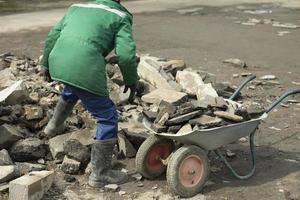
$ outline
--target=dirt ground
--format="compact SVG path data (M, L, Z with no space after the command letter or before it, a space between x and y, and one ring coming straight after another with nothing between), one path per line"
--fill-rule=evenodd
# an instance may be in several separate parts
M247 21L248 17L260 19L273 19L280 22L286 22L300 24L300 10L292 10L269 4L245 4L245 5L222 7L205 7L198 13L183 15L174 10L162 12L135 15L134 28L135 37L139 52L172 59L184 59L189 67L214 73L219 81L227 81L237 86L244 78L233 78L233 74L248 72L255 74L259 77L263 75L272 74L277 76L279 85L256 86L254 90L246 87L242 93L245 98L263 102L267 105L283 92L291 89L300 88L300 56L300 29L280 29L268 24L258 24L254 26L244 26L235 21ZM208 183L202 192L203 195L198 195L193 199L200 199L205 198L209 200L226 199L246 199L253 200L260 199L289 200L300 199L300 104L289 104L288 107L278 106L261 125L256 137L257 155L257 169L255 175L249 180L236 180L225 166L218 160L214 154L210 155L212 169ZM57 184L44 199L172 199L177 198L168 192L165 175L157 180L142 180L143 187L138 187L138 182L132 181L121 186L121 190L128 192L122 197L117 193L109 193L87 187L85 182L86 177L81 177L78 183L66 185L66 191L61 191L57 188L62 188L60 179L56 180ZM45 38L49 28L42 28L35 30L1 34L0 39L0 52L12 51L16 53L37 57L41 54ZM242 172L248 170L249 154L247 143L235 143L224 147L236 153L236 157L230 159L233 165L237 170ZM229 66L221 62L228 58L239 58L247 62L249 67L245 69ZM253 15L244 13L241 9L261 9L261 8L273 10L271 14ZM134 160L122 161L130 173L134 173ZM282 30L291 32L280 37L277 32ZM300 101L300 95L295 95L289 98Z

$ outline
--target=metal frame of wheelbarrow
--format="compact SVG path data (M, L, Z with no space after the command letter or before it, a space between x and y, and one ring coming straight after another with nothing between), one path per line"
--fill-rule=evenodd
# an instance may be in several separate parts
M289 91L282 95L270 105L262 115L258 118L243 122L214 128L199 130L183 133L176 134L160 133L152 132L159 137L171 139L186 145L195 145L200 147L205 150L210 151L214 151L220 158L229 169L236 178L241 179L248 179L254 174L256 167L255 140L255 133L262 120L266 119L270 111L287 97L294 94L300 93L300 89ZM251 156L251 168L250 172L244 175L241 175L236 172L231 165L223 155L219 149L220 147L225 145L236 141L241 138L249 136L250 140L249 141ZM244 87L248 83L257 77L253 75L243 82L234 93L227 101L237 104L239 104L233 101L235 98Z

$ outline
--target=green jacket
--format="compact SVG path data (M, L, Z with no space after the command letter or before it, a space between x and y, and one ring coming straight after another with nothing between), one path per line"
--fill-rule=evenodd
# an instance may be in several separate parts
M108 96L106 77L106 63L105 58L115 47L115 52L118 58L118 63L123 76L124 83L128 85L135 83L137 80L137 76L136 48L132 33L132 15L122 6L112 0L97 0L93 2L75 4L71 6L66 14L52 29L48 35L45 46L42 65L49 69L52 79L80 88L100 96Z

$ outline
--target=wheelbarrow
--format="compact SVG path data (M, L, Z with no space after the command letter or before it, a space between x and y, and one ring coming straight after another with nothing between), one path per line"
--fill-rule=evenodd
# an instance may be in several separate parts
M270 111L287 97L296 93L300 93L300 89L286 92L271 104L260 117L251 120L219 127L199 130L195 130L190 132L176 134L162 133L156 133L151 128L151 122L144 118L143 123L146 128L150 130L153 134L145 140L138 150L136 157L136 167L138 172L144 177L149 179L153 179L160 176L166 171L167 182L170 190L182 197L190 197L195 195L202 190L208 178L210 170L208 156L208 151L214 151L229 169L236 178L241 179L247 179L254 175L256 167L255 142L255 133L262 120L266 119ZM238 174L220 151L220 147L236 141L245 136L249 136L249 143L251 155L251 169L247 174L243 175ZM247 83L256 78L255 76L252 76L244 81L227 101L240 106L238 103L233 101L240 91ZM175 151L175 142L183 145Z

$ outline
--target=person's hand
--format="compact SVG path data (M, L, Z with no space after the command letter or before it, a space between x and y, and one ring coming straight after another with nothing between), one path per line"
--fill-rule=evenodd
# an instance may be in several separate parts
M53 81L51 77L48 69L43 67L40 73L43 78L44 78L44 81L48 82L52 82Z
M130 89L130 94L128 100L128 101L131 105L134 101L136 92L137 84L135 83L131 85L125 85L125 87L123 93L125 93L129 90L127 89Z
M118 57L115 55L111 55L106 58L106 62L113 65L114 64L118 64Z

